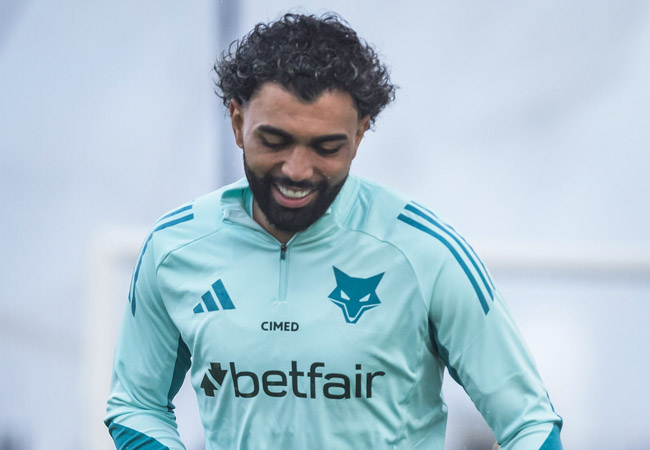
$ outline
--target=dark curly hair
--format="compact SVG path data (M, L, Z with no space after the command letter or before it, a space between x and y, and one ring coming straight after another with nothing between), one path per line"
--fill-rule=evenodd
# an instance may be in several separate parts
M234 41L215 63L214 69L217 75L215 91L227 108L231 98L245 104L265 82L277 82L298 97L310 103L326 90L339 89L350 94L354 101L359 117L369 116L371 125L384 107L395 98L395 86L390 82L388 70L380 61L376 52L369 44L359 38L344 20L334 13L328 13L319 17L312 15L286 14L278 20L269 24L259 23L242 39Z

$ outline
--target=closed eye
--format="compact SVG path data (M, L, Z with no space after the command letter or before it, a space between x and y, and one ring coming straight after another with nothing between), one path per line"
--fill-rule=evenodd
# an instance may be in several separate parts
M333 155L337 153L348 141L348 138L346 134L331 134L317 137L312 139L310 143L316 152L324 156Z
M285 148L288 144L288 142L283 140L281 141L274 141L268 140L262 137L261 139L262 145L263 145L268 148L275 150L280 150Z
M342 147L342 145L339 145L335 147L330 147L314 146L314 150L319 154L324 156L328 156L336 154Z
M281 129L269 125L261 124L255 132L259 137L261 144L266 147L274 150L278 150L286 148L291 143L293 139L292 135Z

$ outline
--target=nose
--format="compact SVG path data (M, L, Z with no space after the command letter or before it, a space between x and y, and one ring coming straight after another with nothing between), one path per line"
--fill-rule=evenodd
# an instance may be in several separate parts
M311 150L301 145L296 145L289 153L282 166L282 170L283 174L292 180L297 182L309 179L313 176L314 172Z

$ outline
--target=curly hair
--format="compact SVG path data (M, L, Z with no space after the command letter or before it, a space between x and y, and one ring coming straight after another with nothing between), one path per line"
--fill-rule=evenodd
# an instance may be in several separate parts
M269 24L259 23L242 39L234 41L215 63L214 69L217 75L215 91L227 108L232 98L241 103L247 103L264 82L277 82L302 100L310 102L316 99L326 90L338 89L350 94L355 104L359 117L369 116L371 126L385 106L395 99L395 87L390 81L388 70L371 45L360 39L344 20L334 13L328 13L319 17L312 15L286 14L278 20Z

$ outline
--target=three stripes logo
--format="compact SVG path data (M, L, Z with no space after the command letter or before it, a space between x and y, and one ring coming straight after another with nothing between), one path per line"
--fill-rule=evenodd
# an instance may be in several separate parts
M207 291L201 296L202 302L199 302L193 309L194 314L197 314L206 312L217 311L221 309L228 310L236 309L221 279L219 279L211 285L212 289ZM221 308L219 306L220 303Z
M486 268L468 243L449 225L445 223L431 211L413 201L406 205L403 212L397 219L427 234L441 242L451 253L461 267L475 291L484 313L488 314L490 308L489 301L493 303L495 287Z

